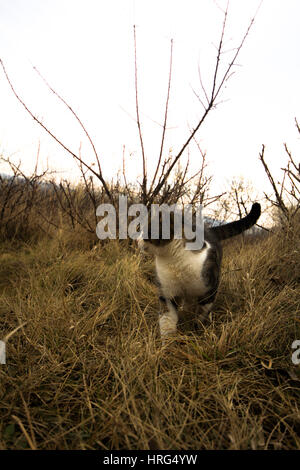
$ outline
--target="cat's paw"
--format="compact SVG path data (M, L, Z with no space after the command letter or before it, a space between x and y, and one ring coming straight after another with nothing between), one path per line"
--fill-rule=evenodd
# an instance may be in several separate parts
M175 318L175 316L169 314L169 312L167 313L161 314L159 320L160 332L162 344L166 344L164 343L172 336L176 333L177 329L177 318Z

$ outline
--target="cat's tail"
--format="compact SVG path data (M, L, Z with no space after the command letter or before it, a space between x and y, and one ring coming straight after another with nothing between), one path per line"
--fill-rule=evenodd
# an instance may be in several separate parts
M261 207L259 203L253 203L251 210L247 216L237 221L222 225L209 228L212 233L220 240L224 240L231 237L239 234L253 226L256 222L260 216L261 212Z

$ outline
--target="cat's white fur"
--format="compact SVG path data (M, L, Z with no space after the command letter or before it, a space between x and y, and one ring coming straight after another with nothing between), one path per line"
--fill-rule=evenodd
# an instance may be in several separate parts
M176 331L178 316L177 310L168 299L180 296L180 297L188 299L192 297L196 297L205 296L208 289L202 276L203 266L207 257L210 245L207 241L201 251L195 252L185 249L184 244L182 240L174 240L164 246L154 246L153 244L145 243L141 237L138 241L139 248L149 252L155 256L156 270L162 293L166 299L167 311L160 314L159 322L161 335L162 339ZM201 308L203 313L209 313L213 304L207 304Z
M206 259L208 251L210 245L207 242L205 248L199 252L195 253L191 250L185 250L183 246L178 247L177 241L173 241L163 247L150 247L155 249L156 272L164 295L168 298L179 296L184 297L192 297L205 295L207 288L201 274L203 265Z

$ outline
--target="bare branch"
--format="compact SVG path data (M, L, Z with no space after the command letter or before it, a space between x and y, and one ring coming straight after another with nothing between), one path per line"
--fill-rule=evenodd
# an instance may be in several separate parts
M229 1L227 1L227 5L225 10L224 13L224 17L222 29L218 49L216 63L213 80L213 84L211 93L211 97L209 101L209 103L215 100L215 92L218 73L220 62L221 53L222 49L225 31L227 19L229 3Z
M142 194L143 202L146 203L147 193L147 175L146 160L144 148L143 137L141 127L139 112L138 88L137 57L136 31L136 25L133 26L134 32L134 52L135 74L135 87L136 105L136 109L137 123L139 134L141 149L142 153L143 171Z
M282 210L284 214L285 214L289 213L284 203L283 199L278 191L277 187L275 183L271 173L264 159L264 155L265 147L263 144L261 154L260 152L259 157L262 163L266 173L274 191L276 198L276 205ZM269 198L270 202L272 202Z
M99 174L102 175L102 172L99 157L96 150L95 146L89 134L86 129L86 128L80 119L77 114L72 108L64 99L63 97L56 92L42 75L37 68L37 67L33 66L33 68L38 75L44 82L50 91L68 108L80 125L87 137L90 143L92 148L95 155L98 166Z
M2 59L0 59L0 63L2 67L3 71L13 93L17 99L22 105L27 112L51 137L74 158L81 163L99 179L104 187L105 191L112 203L113 199L108 187L101 173L97 173L96 171L73 152L45 126L30 110L25 103L16 92L8 75ZM67 105L61 97L59 97L73 113L74 114L73 110ZM79 120L78 116L76 120Z
M208 105L209 103L209 99L205 88L203 83L200 67L199 62L198 64L198 74L201 87L206 99L207 103Z
M251 20L249 25L244 35L231 60L220 81L218 82L219 69L227 21L228 9L228 2L226 9L224 12L224 16L220 40L219 42L217 55L213 78L212 88L209 96L205 90L201 79L200 82L206 98L208 102L200 119L194 129L190 133L187 139L169 166L162 179L158 183L148 198L148 204L151 204L167 180L174 167L202 125L210 111L216 106L216 100L225 83L229 78L232 72L232 68L235 64L238 56L253 25L257 12ZM202 105L204 104L201 100Z
M167 120L169 104L169 100L171 84L172 69L173 47L173 39L171 39L170 56L169 76L168 81L167 95L165 107L165 114L163 128L162 136L161 141L160 152L156 168L151 184L150 188L149 193L151 193L153 186L155 182L161 161L162 157L164 144L166 128L167 124Z

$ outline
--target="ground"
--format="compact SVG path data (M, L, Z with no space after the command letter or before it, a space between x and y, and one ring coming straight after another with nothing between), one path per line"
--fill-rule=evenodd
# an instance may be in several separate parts
M7 363L0 366L0 449L7 449L262 449L300 449L300 366L292 362L292 342L300 337L300 278L299 229L295 228L251 240L238 238L225 245L221 284L211 322L196 330L183 324L177 335L164 346L160 342L157 320L159 306L156 287L153 281L153 260L139 253L134 245L116 241L91 244L82 233L52 230L52 236L26 240L2 240L0 247L0 340L8 336L6 345Z

